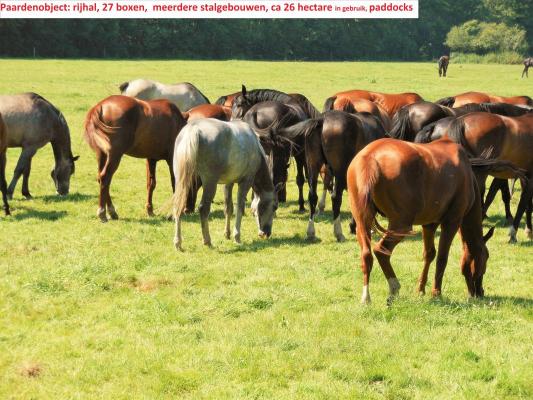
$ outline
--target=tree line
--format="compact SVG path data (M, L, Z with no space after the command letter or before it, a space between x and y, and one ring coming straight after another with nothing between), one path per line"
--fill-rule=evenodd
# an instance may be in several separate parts
M420 0L419 20L167 20L0 20L0 57L45 57L68 58L136 58L296 60L395 60L402 61L431 60L451 51L466 52L496 52L511 49L522 56L529 52L533 43L533 1L513 0Z

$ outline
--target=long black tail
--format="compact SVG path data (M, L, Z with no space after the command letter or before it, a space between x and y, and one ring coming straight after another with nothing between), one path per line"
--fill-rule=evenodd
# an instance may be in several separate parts
M294 142L302 138L306 138L310 135L316 130L320 130L321 131L324 119L322 115L321 117L310 119L304 121L285 128L283 128L278 131L278 135L279 135L290 141Z
M506 174L509 178L520 179L522 183L527 183L527 171L519 168L515 165L509 161L503 160L480 158L470 158L470 164L474 170L482 170L491 175L496 173L501 174Z
M332 96L327 99L323 107L323 112L333 110L335 101L336 101L337 97L338 96Z
M453 106L455 102L455 98L453 97L446 97L436 101L435 104L443 105L444 106L449 107L453 107Z
M410 108L408 106L404 106L394 115L393 120L393 124L389 134L393 138L404 140L408 140L407 134L411 135L412 130L409 112Z

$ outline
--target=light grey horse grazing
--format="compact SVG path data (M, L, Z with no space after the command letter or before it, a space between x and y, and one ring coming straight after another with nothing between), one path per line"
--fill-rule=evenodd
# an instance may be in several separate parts
M176 140L173 158L173 165L176 182L174 201L174 210L176 222L176 229L174 242L177 249L182 251L181 216L185 210L187 195L194 183L195 177L199 177L204 188L199 208L204 244L211 247L211 238L209 233L208 220L211 205L218 183L225 184L225 215L226 219L225 238L230 239L230 221L233 213L232 190L234 184L238 183L237 208L234 235L234 240L240 244L240 225L244 211L247 192L252 188L258 199L256 218L260 237L268 238L271 234L274 212L277 205L274 197L274 188L266 157L259 140L248 124L239 121L225 122L213 119L199 119L187 124L182 130Z
M74 163L79 157L73 157L71 149L70 132L66 121L61 112L47 100L35 93L24 93L22 94L0 96L0 113L3 117L7 132L8 147L22 147L22 151L14 171L14 175L8 189L8 195L11 199L18 180L23 175L22 194L27 198L31 198L28 184L32 158L38 149L51 142L55 160L55 166L51 173L58 195L65 195L69 193L70 178L74 171Z
M122 95L133 97L143 100L166 99L175 104L182 112L186 112L193 107L202 104L208 104L210 103L206 96L201 93L195 86L189 83L180 83L168 85L154 81L143 79L138 79L131 81L122 83L119 87Z

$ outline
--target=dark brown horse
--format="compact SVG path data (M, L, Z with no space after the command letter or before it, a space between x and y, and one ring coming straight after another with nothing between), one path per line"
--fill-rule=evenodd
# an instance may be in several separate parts
M231 118L231 107L228 107L215 104L202 104L192 108L186 112L182 112L184 119L188 122L192 121L196 119L205 118L212 118L217 119L223 121L229 121Z
M310 240L315 238L314 219L316 215L316 208L318 199L317 188L318 175L325 164L329 173L334 179L333 190L331 195L335 237L340 242L345 240L341 227L340 212L342 201L342 195L346 187L346 172L351 161L355 155L369 143L377 139L385 137L386 133L380 121L370 113L355 113L336 111L327 111L319 117L308 120L280 131L280 135L292 140L301 137L305 137L305 149L308 173L310 216L307 231L307 236Z
M510 230L510 242L516 242L516 232L523 214L528 208L531 203L533 191L533 156L533 112L517 117L509 117L485 113L471 113L456 119L446 128L432 134L429 141L434 140L447 134L455 143L460 143L471 156L478 157L482 155L498 160L506 160L527 171L528 182L524 184L516 215ZM478 174L478 181L483 194L486 177L486 174ZM532 229L529 217L527 223L526 233L530 237ZM507 179L511 178L505 174L493 174L495 178Z
M423 225L424 266L419 282L418 291L424 294L429 267L436 255L437 264L432 293L436 296L441 294L441 286L451 244L456 232L460 229L463 246L461 268L470 296L484 296L482 283L489 254L485 243L493 233L493 227L484 238L482 228L481 199L472 168L488 171L505 169L511 173L520 173L508 163L492 160L472 160L472 166L464 149L446 138L430 144L415 144L387 138L370 144L353 159L347 173L349 198L352 214L357 224L357 238L361 251L361 266L363 273L362 303L370 303L369 282L373 261L371 245L371 228L380 231L384 234L373 250L389 285L389 303L399 292L400 284L389 260L395 247L407 235L411 234L413 225ZM381 227L375 218L378 212L388 218L388 229ZM440 224L441 228L438 253L434 245L435 231Z
M165 160L170 170L171 180L173 191L175 183L172 165L174 144L178 134L186 123L179 109L173 104L167 100L144 101L125 96L115 95L102 100L88 112L85 122L85 139L91 148L95 151L98 164L98 180L100 185L99 206L97 215L103 223L107 221L106 209L112 219L118 218L109 193L112 177L119 165L121 159L124 154L134 157L147 159L147 187L148 193L146 207L148 215L153 215L152 195L156 185L156 164L158 160Z
M460 107L467 104L474 103L505 103L519 105L533 106L533 100L528 96L522 96L506 97L488 94L481 92L472 92L463 93L452 97L446 97L435 102L438 104L450 107Z
M440 57L438 61L439 77L446 77L449 63L449 56L445 55L444 55Z
M524 69L521 76L523 79L524 75L527 77L528 77L528 69L531 67L533 67L533 57L528 57L530 58L526 58L523 62L524 66Z
M7 184L5 175L6 163L7 139L7 131L1 115L0 113L0 190L2 194L3 205L5 216L10 215L10 212L7 195Z
M338 102L344 102L345 98L351 102L356 100L363 99L371 101L377 104L392 118L399 109L405 105L411 104L416 102L423 101L422 97L416 93L387 94L385 93L373 92L362 90L349 90L351 91L340 92L327 99L324 105L324 110L331 110L336 109L335 104ZM358 110L356 106L353 107Z

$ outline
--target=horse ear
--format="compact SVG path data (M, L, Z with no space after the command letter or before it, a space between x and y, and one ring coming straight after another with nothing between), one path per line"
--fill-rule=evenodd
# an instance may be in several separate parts
M80 156L79 155L77 156L72 157L72 161L74 161L74 162L78 160Z
M243 96L246 96L247 91L245 86L243 83L242 86L241 91Z
M495 226L492 226L487 233L483 237L483 239L485 243L493 236L495 228Z

